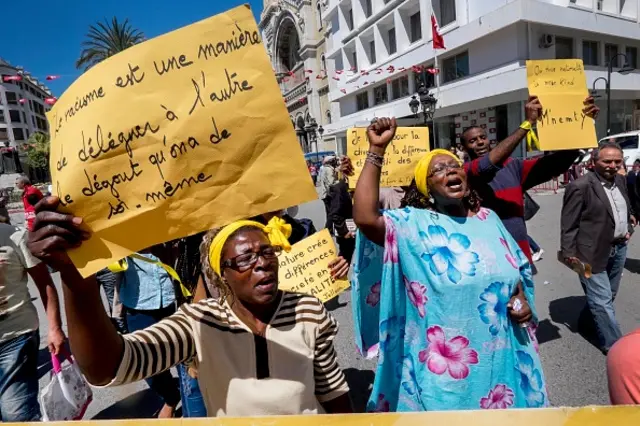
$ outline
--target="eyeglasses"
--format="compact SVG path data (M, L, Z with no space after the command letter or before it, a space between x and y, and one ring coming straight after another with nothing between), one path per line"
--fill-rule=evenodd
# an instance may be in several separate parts
M278 246L265 246L257 252L246 253L224 261L221 265L224 268L230 268L240 272L246 271L252 268L257 263L259 256L266 260L271 260L276 259L279 254L282 250L282 248Z
M439 164L433 167L433 168L429 176L430 177L438 176L440 177L445 176L448 171L450 170L454 171L461 170L462 166L458 163L450 163L448 164Z

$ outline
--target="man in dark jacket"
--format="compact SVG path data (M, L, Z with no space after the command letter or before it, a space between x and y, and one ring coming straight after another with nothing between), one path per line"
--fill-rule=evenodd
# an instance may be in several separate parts
M633 208L627 194L626 178L617 173L624 162L622 150L618 144L607 142L600 145L592 155L594 171L585 175L567 186L564 195L561 222L561 254L567 264L575 265L581 263L591 265L592 275L588 278L580 275L580 281L587 297L587 306L594 320L602 351L607 354L611 347L622 335L620 328L615 316L614 302L619 286L626 258L627 245L636 224Z
M343 257L350 263L355 249L355 225L353 221L353 209L352 200L348 190L348 184L344 178L331 187L329 191L330 204L329 209L329 220L332 225L334 234L339 248L339 254Z

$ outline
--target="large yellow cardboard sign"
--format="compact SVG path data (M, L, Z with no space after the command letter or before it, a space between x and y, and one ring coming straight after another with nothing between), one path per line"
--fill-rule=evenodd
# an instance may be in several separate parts
M566 60L542 60L526 62L529 94L538 96L543 106L543 112L537 127L541 150L561 150L597 147L597 141L594 120L583 114L584 101L588 96L586 77L582 60L578 59Z
M224 417L201 419L192 418L157 420L143 419L71 422L58 424L89 426L141 426L151 424L170 426L414 426L433 425L456 426L587 426L637 426L640 422L640 406L620 406L614 407L594 406L592 407L569 408L525 409L429 412L413 413L360 414L340 415L302 415L236 418ZM8 423L9 426L22 426L35 423Z
M386 150L380 183L380 187L389 187L408 186L413 179L415 166L420 158L429 151L429 127L399 127L393 140ZM364 166L369 145L366 133L366 128L352 128L347 131L347 154L352 161L354 169L354 176L349 179L350 188L355 188L359 176Z
M51 131L51 168L53 191L61 200L64 210L83 218L94 236L80 248L71 253L71 258L82 274L86 276L131 253L152 245L192 234L242 218L281 209L317 198L270 63L249 6L240 7L137 45L95 66L79 78L63 95L48 114Z
M282 252L279 257L279 289L312 295L325 302L335 297L350 287L349 280L334 280L330 275L329 263L337 258L337 250L328 229L324 229L293 245L290 252Z

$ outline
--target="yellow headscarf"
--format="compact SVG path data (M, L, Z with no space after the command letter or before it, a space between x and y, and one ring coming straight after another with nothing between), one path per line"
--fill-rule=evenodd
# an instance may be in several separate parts
M275 216L265 225L254 221L246 220L242 220L234 222L226 226L214 237L209 250L209 261L210 265L217 274L221 276L221 254L225 243L232 234L241 228L246 227L253 227L261 230L267 234L269 240L272 245L281 247L286 251L290 250L291 246L288 240L292 232L292 227L279 217Z
M446 155L456 160L462 166L462 162L459 157L447 150L443 149L435 149L423 156L419 161L415 169L414 174L416 184L417 188L424 196L429 197L429 190L427 186L427 181L430 164L434 157L440 155Z

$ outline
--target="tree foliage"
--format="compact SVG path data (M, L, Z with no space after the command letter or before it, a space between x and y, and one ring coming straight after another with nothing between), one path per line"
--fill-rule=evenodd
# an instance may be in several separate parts
M50 140L48 135L40 132L34 132L29 138L27 142L23 147L23 148L27 155L26 161L30 167L35 169L39 168L48 169L49 165L50 145Z
M113 17L112 21L99 22L90 26L87 34L87 38L82 44L83 48L81 52L80 57L76 62L76 68L87 70L102 61L128 48L145 40L144 34L130 25L127 18L123 23L118 22L117 18Z

